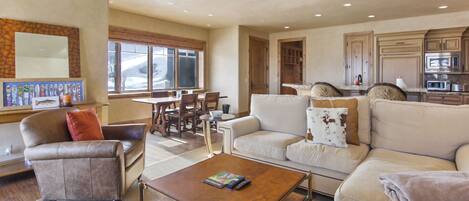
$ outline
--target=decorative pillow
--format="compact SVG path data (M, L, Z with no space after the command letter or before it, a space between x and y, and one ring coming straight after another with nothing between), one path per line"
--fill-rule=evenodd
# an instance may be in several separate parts
M311 129L314 137L312 142L316 144L321 144L328 145L341 148L347 148L346 137L346 126L347 108L317 108L311 107L307 109L307 119L308 129Z
M346 140L348 144L360 145L360 142L358 132L358 100L355 98L351 98L349 99L333 99L335 100L327 99L322 100L320 99L312 99L312 106L316 108L347 108L348 110L346 122L347 127L346 128Z
M81 111L79 110L77 111L67 112L66 117L67 124L69 132L74 142L75 141L79 141L100 140L104 140L104 137L102 131L96 112L93 110L85 110Z

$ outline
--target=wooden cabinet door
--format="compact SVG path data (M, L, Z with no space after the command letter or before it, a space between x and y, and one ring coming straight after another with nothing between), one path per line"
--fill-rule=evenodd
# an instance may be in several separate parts
M448 95L444 96L443 104L452 105L459 105L463 104L464 100L463 102L463 96L459 95Z
M424 101L427 102L432 103L443 104L443 96L439 95L428 94L427 92L424 97Z
M464 55L463 56L464 61L462 65L463 65L463 67L464 71L469 72L469 38L467 38L463 40Z
M444 38L442 42L443 46L442 44L443 48L441 48L445 51L461 51L461 38L453 37L455 38Z
M406 83L408 88L419 88L420 86L421 75L422 61L422 55L387 55L383 56L380 56L380 79L382 82L395 83L397 77L403 78Z
M469 96L463 96L463 104L469 104Z
M442 39L426 39L425 42L425 51L428 52L440 52L442 48Z
M352 33L345 36L346 47L345 51L346 67L346 72L345 83L349 85L354 85L354 80L358 79L358 75L362 76L363 85L368 85L372 77L371 69L372 55L372 40L373 36L371 32L370 33L356 34Z

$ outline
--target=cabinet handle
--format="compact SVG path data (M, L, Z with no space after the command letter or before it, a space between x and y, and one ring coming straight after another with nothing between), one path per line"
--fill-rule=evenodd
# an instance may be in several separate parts
M400 45L404 45L406 43L404 42L398 42L395 44Z

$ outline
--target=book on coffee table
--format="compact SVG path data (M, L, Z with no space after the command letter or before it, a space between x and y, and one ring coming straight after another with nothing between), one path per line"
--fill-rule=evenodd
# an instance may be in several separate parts
M232 189L238 184L244 180L246 178L243 176L234 174L229 172L223 171L216 174L205 179L204 182L205 183L216 187L219 188L228 187L226 188Z

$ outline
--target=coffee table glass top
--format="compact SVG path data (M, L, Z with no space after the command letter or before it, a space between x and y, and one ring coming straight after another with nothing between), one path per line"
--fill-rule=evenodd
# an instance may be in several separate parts
M281 200L287 196L308 177L305 173L289 170L257 162L226 154L220 154L211 158L191 166L168 175L145 183L144 185L165 195L176 200L183 201L204 201L253 200L276 201ZM250 185L238 191L225 188L219 189L203 183L204 179L221 171L226 171L243 176L252 181Z

